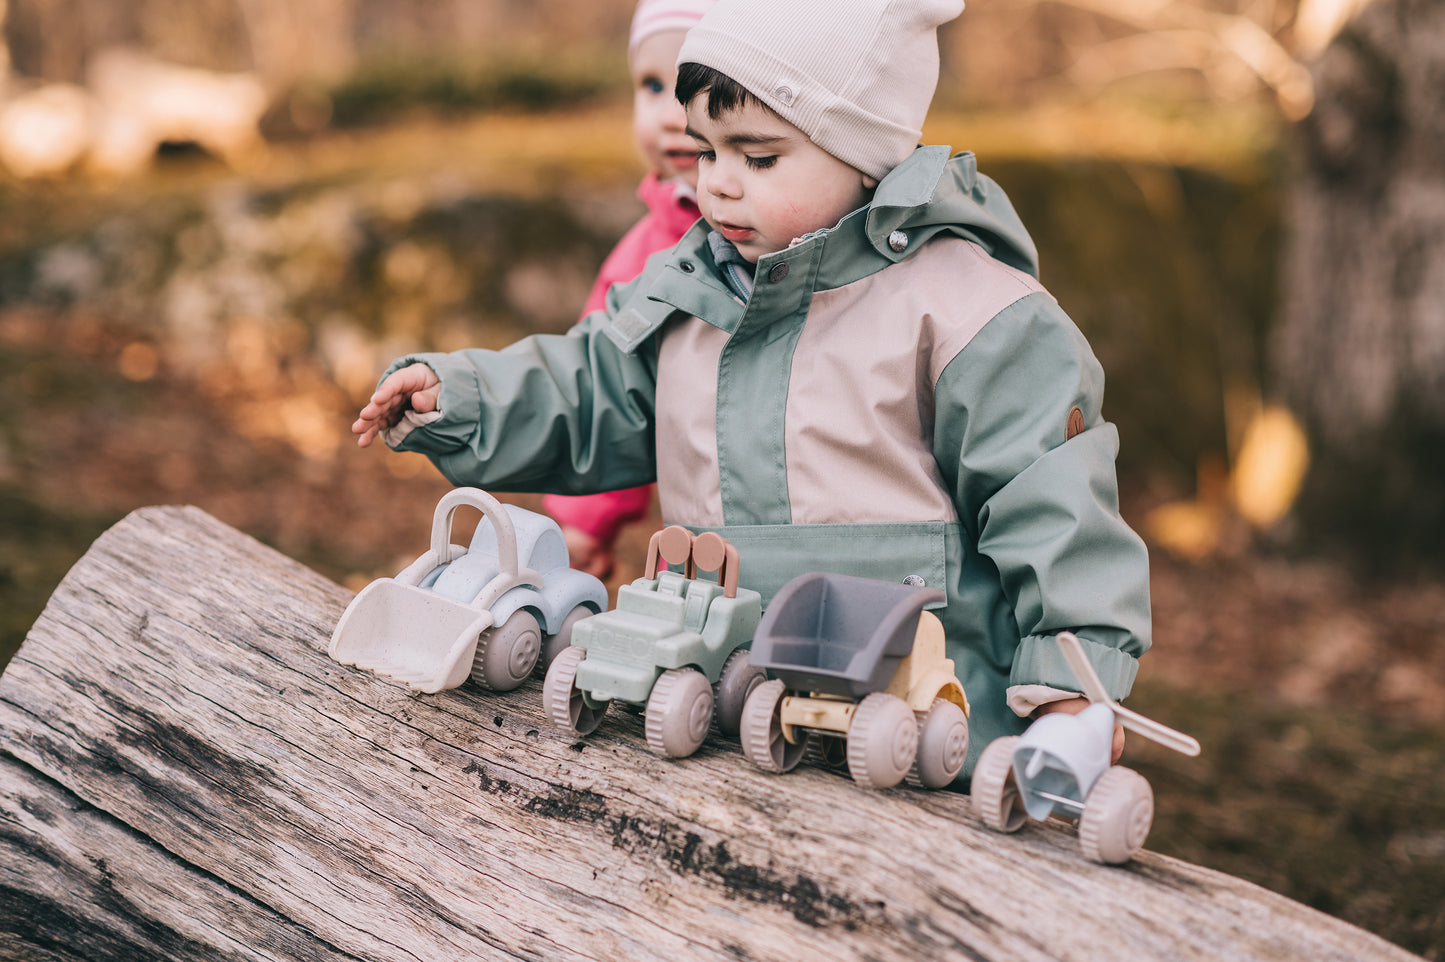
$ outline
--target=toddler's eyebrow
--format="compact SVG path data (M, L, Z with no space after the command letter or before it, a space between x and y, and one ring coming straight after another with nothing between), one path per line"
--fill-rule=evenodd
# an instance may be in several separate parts
M724 135L721 139L721 144L731 147L750 146L770 146L786 142L789 138L785 136L769 135L759 133L740 132ZM708 143L709 139L688 125L685 132L696 139Z

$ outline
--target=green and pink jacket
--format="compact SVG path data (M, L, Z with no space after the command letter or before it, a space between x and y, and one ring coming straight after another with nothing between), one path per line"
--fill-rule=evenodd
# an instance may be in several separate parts
M748 297L727 284L701 222L567 335L535 335L499 352L473 350L399 358L430 364L443 382L439 413L408 419L386 435L393 448L426 453L450 481L489 489L584 493L656 481L664 521L722 533L741 553L740 582L768 598L797 573L829 571L943 588L948 649L972 706L970 755L964 778L989 740L1021 731L1032 705L1078 687L1053 638L1062 629L1076 632L1115 699L1127 696L1151 636L1145 545L1119 515L1115 467L1119 434L1102 414L1104 375L1084 337L1038 281L1034 246L999 186L977 172L973 156L924 146L880 182L870 205L758 262Z

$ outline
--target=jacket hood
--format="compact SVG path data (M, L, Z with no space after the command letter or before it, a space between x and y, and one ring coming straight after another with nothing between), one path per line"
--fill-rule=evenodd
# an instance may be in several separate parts
M943 231L977 242L996 260L1038 277L1037 248L1002 189L993 180L978 171L975 156L969 151L950 157L951 148L942 145L921 147L880 182L866 212L865 231L878 253L895 261L907 255L892 250L888 237L899 229L909 235L908 250Z

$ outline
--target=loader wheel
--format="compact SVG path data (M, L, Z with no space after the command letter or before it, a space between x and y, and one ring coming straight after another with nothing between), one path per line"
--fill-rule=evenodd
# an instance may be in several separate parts
M1153 812L1153 792L1147 780L1132 769L1116 766L1108 769L1096 780L1085 801L1085 807L1079 822L1079 836L1083 854L1089 859L1107 864L1120 864L1129 860L1142 848L1152 826Z
M576 676L578 667L586 655L586 650L569 646L561 652L547 671L543 687L543 707L550 719L558 726L580 735L589 734L597 728L607 708L607 702L595 708L589 705L582 691L576 687Z
M969 746L969 730L966 715L957 704L943 699L935 699L930 709L918 715L919 731L919 742L915 760L908 776L909 784L929 789L941 788L951 783L962 770Z
M484 687L496 691L510 691L522 684L532 672L540 654L542 643L542 632L536 617L527 609L519 609L502 624L489 629L481 634L474 658L472 678Z
M645 710L644 727L648 745L654 752L669 757L685 757L694 753L701 745L712 721L714 702L712 688L702 672L689 668L666 670L658 677L649 696Z
M854 714L847 737L847 755L849 771L854 780L863 787L885 788L894 786L903 780L913 765L918 746L918 726L913 712L904 700L884 692L875 692L865 697Z
M741 718L748 696L767 679L762 670L751 666L747 650L740 649L734 651L727 659L718 680L713 686L716 719L719 731L723 736L738 737Z
M1011 833L1021 829L1027 818L1013 771L1013 755L1019 736L1003 736L989 743L979 758L972 775L971 798L974 813L985 825L996 831Z
M739 727L739 736L744 752L751 761L763 770L776 773L786 772L796 767L806 751L810 738L806 735L797 743L788 742L783 733L781 721L781 704L786 692L784 682L774 679L758 685L746 699Z
M596 613L588 606L579 604L570 611L554 634L544 634L541 651L534 672L540 677L544 677L551 664L560 652L571 645L572 631L577 622Z

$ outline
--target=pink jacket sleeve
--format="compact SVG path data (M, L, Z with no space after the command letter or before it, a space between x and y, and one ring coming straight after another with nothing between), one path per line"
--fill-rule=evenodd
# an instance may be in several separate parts
M639 186L638 195L650 209L622 238L603 262L582 313L582 317L604 306L608 290L614 284L631 280L639 274L651 253L673 246L700 216L693 200L679 196L673 184L659 181L652 173ZM651 485L583 496L548 495L544 498L543 509L562 525L579 529L605 543L612 541L623 524L646 516L650 504Z

